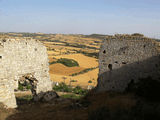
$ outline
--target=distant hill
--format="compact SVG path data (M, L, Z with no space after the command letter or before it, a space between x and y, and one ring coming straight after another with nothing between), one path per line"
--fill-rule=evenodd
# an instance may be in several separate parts
M84 37L88 38L92 38L103 39L109 35L97 34L92 34L90 35L84 35Z

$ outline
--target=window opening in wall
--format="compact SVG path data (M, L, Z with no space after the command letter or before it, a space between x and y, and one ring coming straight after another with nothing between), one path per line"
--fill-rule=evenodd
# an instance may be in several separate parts
M118 63L118 61L115 61L115 63Z
M103 52L105 55L106 51L106 50L104 50Z
M3 42L6 42L6 39L3 39Z
M111 72L112 69L112 64L109 64L108 67Z
M32 94L30 95L29 99L33 99L31 98L35 99L37 96L37 91L36 93L38 80L33 76L28 74L27 74L21 77L20 78L18 81L18 90L22 91L26 91L30 90ZM20 101L18 100L20 99L17 99L17 103L18 105Z
M2 56L0 56L0 59L2 59Z
M126 62L122 62L122 64L128 64Z

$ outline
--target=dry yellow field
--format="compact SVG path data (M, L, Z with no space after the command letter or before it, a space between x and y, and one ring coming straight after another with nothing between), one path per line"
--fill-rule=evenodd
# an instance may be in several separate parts
M66 58L73 59L77 61L79 63L80 67L89 68L93 67L97 67L98 65L97 59L90 57L88 57L82 54L70 54L68 55L62 55L56 56L54 57L58 59L61 58Z
M49 57L50 55L51 57L57 55L59 53L55 51L47 51Z
M79 64L80 67L67 67L59 63L54 64L50 65L50 74L51 80L53 80L55 82L64 82L69 85L76 86L78 85L86 88L89 85L96 86L97 84L98 72L98 68L90 71L86 73L77 75L78 76L68 76L74 73L78 73L87 68L91 68L99 66L96 58L88 57L82 54L70 54L68 55L63 55L55 56L53 57L57 59L62 58L67 58L76 60ZM69 82L73 80L75 80L78 82ZM88 83L88 81L92 81L92 83Z
M63 76L65 75L52 74L50 73L51 80L55 81L56 82L64 82L69 85L75 86L79 85L77 86L83 86L81 87L87 88L88 85L96 86L97 84L98 72L98 68L96 69L83 74L77 76L71 77L73 76ZM78 82L69 82L72 80L76 80ZM91 79L92 83L88 83L88 81L90 81Z
M53 64L49 66L50 70L50 74L66 75L70 75L74 73L77 73L85 69L81 67L67 67L62 64L58 63L54 64Z
M34 33L29 37L31 38L39 40L46 46L50 65L49 67L50 69L49 74L50 72L50 78L55 82L65 82L66 84L70 84L74 86L79 85L82 87L86 87L89 85L96 86L97 82L98 72L98 61L97 57L102 39L99 39L99 36L95 37L95 35L89 35L91 36L85 35L76 35L52 34ZM64 58L73 59L79 63L79 66L75 67L68 67L62 64L58 63L51 64L52 62L56 62L59 58ZM20 39L31 34L27 33L9 33L4 35L1 37L15 38L16 35L18 39ZM72 75L76 73L77 74L78 73L78 75L74 76ZM84 70L88 70L85 73ZM77 82L73 82L73 80L75 81ZM92 82L87 82L90 81Z
M67 67L62 64L58 63L52 64L49 66L50 70L50 77L52 81L57 82L64 82L73 86L79 85L82 87L86 87L89 85L96 86L97 82L98 72L98 68L84 73L83 74L79 74L75 76L71 76L72 74L81 72L82 71L86 69L91 68L98 67L98 61L96 58L92 57L85 56L85 55L81 53L77 53L76 51L81 51L93 53L98 53L99 50L98 49L100 46L100 44L99 44L101 40L94 38L87 38L80 35L66 35L58 34L53 37L51 37L50 40L51 41L45 41L43 42L46 47L47 47L49 60L50 63L57 60L61 58L64 58L73 59L79 63L79 67ZM65 43L82 45L96 48L97 49L84 48L86 49L83 48L65 45ZM99 41L97 43L93 42L95 41ZM73 80L77 82L71 82L69 81L74 81ZM87 82L90 81L92 82Z

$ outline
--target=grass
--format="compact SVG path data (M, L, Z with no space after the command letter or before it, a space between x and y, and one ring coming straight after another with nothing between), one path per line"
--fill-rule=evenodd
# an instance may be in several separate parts
M31 101L33 97L32 95L24 95L26 96L17 97L17 100L20 101Z
M83 96L80 95L72 94L64 94L66 95L61 95L62 98L68 98L75 99L79 99Z

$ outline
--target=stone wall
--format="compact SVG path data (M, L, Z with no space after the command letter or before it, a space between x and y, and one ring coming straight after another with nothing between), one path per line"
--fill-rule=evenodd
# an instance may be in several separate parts
M114 36L110 36L106 38L107 39L103 41L100 51L99 56L99 74L97 90L100 91L116 91L121 92L125 90L130 82L138 82L140 78L145 78L150 76L151 77L156 80L160 80L160 58L158 48L158 44L152 39L146 38L142 36L121 35L116 35Z
M44 45L38 41L37 40L29 39L20 40L12 39L0 39L0 102L1 102L5 105L10 108L14 108L17 107L15 98L14 91L18 86L18 82L21 77L26 75L29 74L33 76L37 80L36 93L37 94L41 92L44 92L52 90L52 82L50 81L49 72L47 51Z

